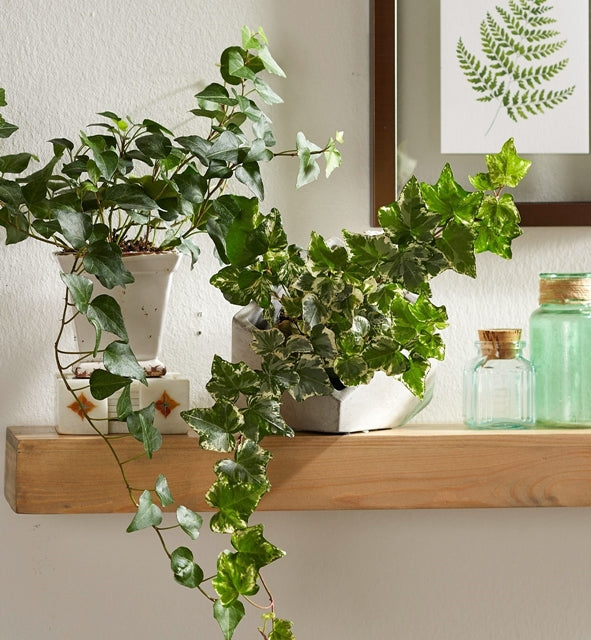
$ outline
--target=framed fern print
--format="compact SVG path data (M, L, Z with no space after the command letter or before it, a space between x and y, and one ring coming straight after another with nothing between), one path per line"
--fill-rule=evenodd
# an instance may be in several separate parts
M510 127L533 127L530 152L521 148L531 143L514 135L519 152L534 161L530 174L516 195L525 226L591 225L591 156L589 148L589 0L371 0L372 7L372 144L373 221L379 207L394 200L400 187L413 172L427 180L435 178L443 163L450 161L459 176L473 171L482 154L501 147L473 149L475 135L467 133L469 118L486 131L491 123L507 139ZM508 80L500 74L495 80L493 70L504 65L521 80L509 92L510 109L506 109ZM456 90L450 93L445 67L454 64ZM512 46L526 53L519 62L506 60ZM477 112L483 107L492 108L492 115ZM461 112L471 102L472 115ZM455 139L449 139L455 126ZM444 45L452 48L445 54Z
M588 0L476 0L441 0L441 153L483 153L496 152L507 138L513 137L521 153L589 153L589 93Z

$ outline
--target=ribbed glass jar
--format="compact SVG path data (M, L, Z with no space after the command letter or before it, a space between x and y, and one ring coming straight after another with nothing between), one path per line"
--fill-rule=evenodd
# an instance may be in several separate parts
M495 329L479 331L479 341L475 343L478 350L478 356L469 362L464 369L464 421L470 428L493 429L525 428L534 426L533 386L534 382L533 369L529 361L522 354L525 343L521 341L521 329Z
M530 356L536 372L536 390L535 395L536 425L542 427L591 427L591 273L541 273L540 277L539 308L530 316Z

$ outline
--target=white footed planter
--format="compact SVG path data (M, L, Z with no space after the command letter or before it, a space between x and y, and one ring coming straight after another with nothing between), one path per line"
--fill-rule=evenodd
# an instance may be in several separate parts
M427 379L427 390L423 399L417 398L399 381L381 372L377 372L369 384L334 391L330 396L310 398L299 404L287 392L282 399L282 414L287 423L295 430L341 433L391 428L403 425L427 405L432 398L434 385L434 369L433 365ZM233 317L232 336L232 359L236 362L242 361L255 369L259 364L258 358L250 347L253 328L261 325L261 310L252 302Z
M123 261L126 267L134 276L135 282L123 288L106 289L92 276L86 274L94 283L93 297L105 293L116 299L120 306L129 337L130 345L140 363L144 368L148 377L158 377L166 374L166 367L159 359L164 319L168 300L172 275L179 263L181 256L176 253L139 253L123 255ZM74 322L75 338L80 351L92 351L95 343L95 329L84 316L78 315ZM75 367L74 374L78 377L89 377L93 370L99 366L103 356L99 354L96 358L89 358ZM57 254L61 270L70 274L75 256L69 254ZM111 334L103 334L100 345L101 350L114 340Z

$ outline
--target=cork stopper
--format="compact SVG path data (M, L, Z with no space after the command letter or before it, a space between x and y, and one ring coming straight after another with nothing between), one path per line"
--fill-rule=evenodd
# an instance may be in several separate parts
M484 329L478 331L480 343L481 353L489 359L509 359L513 358L518 354L522 331L521 329Z
M586 273L574 274L540 274L539 293L539 304L550 303L565 304L572 303L591 302L591 274Z

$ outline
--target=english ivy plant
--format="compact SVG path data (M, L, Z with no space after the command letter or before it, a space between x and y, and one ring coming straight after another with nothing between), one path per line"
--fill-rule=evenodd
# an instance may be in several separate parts
M180 251L190 256L192 267L200 254L194 235L204 232L225 246L227 233L234 233L234 218L242 214L228 203L228 194L237 180L260 201L265 196L261 165L281 156L298 157L297 188L315 180L320 174L319 159L324 158L327 177L341 162L336 144L342 140L339 132L320 148L299 131L292 149L277 151L271 121L259 103L272 105L282 101L265 79L265 74L286 75L271 55L263 29L254 32L244 27L240 45L228 47L220 55L219 80L209 84L196 95L196 107L191 110L197 119L199 134L177 136L166 126L147 118L137 122L108 110L98 114L104 119L81 133L76 142L62 137L52 139L52 157L41 169L28 171L36 156L25 151L0 156L0 221L7 245L33 239L74 255L72 271L60 274L67 290L54 354L59 372L83 415L111 449L136 512L127 532L153 528L161 542L176 582L202 592L212 602L214 614L225 638L230 639L245 610L238 596L248 599L258 591L258 571L284 553L264 539L262 526L241 527L249 513L251 483L259 482L263 493L268 484L265 473L268 456L246 441L234 461L220 462L215 471L222 477L248 478L248 490L235 482L220 483L207 495L210 502L233 506L235 514L224 523L222 515L212 518L212 529L234 530L231 541L234 550L221 553L215 576L206 580L191 551L185 545L171 551L165 543L162 510L175 504L165 476L158 475L152 487L136 488L129 480L126 467L136 460L121 460L114 442L120 435L104 435L74 392L66 374L70 367L90 355L98 355L101 333L112 334L115 339L102 351L103 369L94 370L89 381L90 394L98 400L120 393L116 406L117 419L126 423L130 434L144 445L142 456L152 457L162 444L161 434L153 427L154 405L133 409L130 390L134 379L146 383L146 375L132 351L120 306L110 294L95 294L92 276L108 289L132 284L134 279L121 258L124 252ZM93 353L73 352L62 347L63 330L78 314L85 316L97 332ZM267 608L260 634L268 640L290 639L291 624L276 617L272 605ZM176 525L192 539L198 538L203 517L181 504L176 509ZM0 115L0 139L12 136L19 129ZM6 107L5 90L0 88L0 107ZM211 581L213 595L204 588Z
M213 236L225 266L210 280L232 304L245 305L254 302L261 308L263 321L253 328L251 347L261 363L258 368L214 357L208 389L214 405L185 411L182 416L198 434L201 447L232 455L215 464L216 480L205 497L216 512L209 524L214 531L236 535L251 531L248 521L270 486L266 472L272 454L260 445L267 435L290 437L294 434L281 415L281 398L287 392L297 401L330 394L335 388L368 383L377 370L401 380L416 396L423 396L430 359L443 359L445 349L439 332L447 323L446 310L433 304L429 280L447 269L475 278L476 274L475 254L485 250L510 259L512 240L520 235L519 214L511 195L503 192L506 186L515 187L527 173L531 162L518 157L512 140L507 141L499 154L486 155L487 171L469 178L476 190L468 192L455 181L450 165L445 166L437 183L430 185L411 177L396 202L379 210L380 233L370 235L344 232L343 243L332 243L313 232L307 251L288 243L278 211L262 214L257 200L228 195L225 207L237 213L223 235ZM213 585L220 596L214 612L219 621L239 620L244 609L243 602L264 585L259 559L242 557L238 552L221 556ZM293 638L290 622L274 617L274 608L269 619L273 630L268 638ZM271 545L273 560L282 554Z

